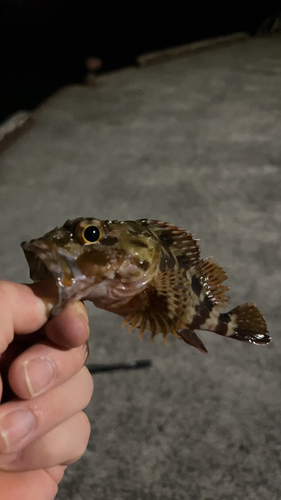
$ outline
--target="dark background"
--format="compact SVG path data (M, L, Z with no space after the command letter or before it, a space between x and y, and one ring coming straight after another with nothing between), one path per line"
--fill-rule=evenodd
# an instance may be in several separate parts
M149 1L141 0L112 2L112 0L95 1L91 0L2 0L0 8L0 60L1 64L0 101L0 121L19 109L32 109L55 90L66 84L77 82L83 82L86 74L85 58L91 56L101 57L103 64L101 71L108 71L134 64L138 55L157 49L171 47L205 38L228 34L239 31L246 31L254 35L267 17L276 15L280 9L280 0L263 1L260 5L254 0L246 1L238 0L231 2L223 0L185 2L174 0L165 3L159 0Z

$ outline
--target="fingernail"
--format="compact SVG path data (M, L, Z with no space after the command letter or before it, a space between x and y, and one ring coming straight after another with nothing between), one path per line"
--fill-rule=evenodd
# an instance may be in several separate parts
M88 315L84 306L81 302L74 302L76 303L72 304L72 308L74 308L75 312L85 326L88 332L89 332L89 320Z
M48 386L52 381L55 375L55 365L51 360L47 358L42 357L40 358L36 358L32 360L24 362L24 366L26 382L31 395L33 397L41 392L48 387Z
M6 453L16 448L20 448L21 441L34 429L35 425L35 420L34 415L30 412L26 410L16 410L4 416L0 421L0 453Z

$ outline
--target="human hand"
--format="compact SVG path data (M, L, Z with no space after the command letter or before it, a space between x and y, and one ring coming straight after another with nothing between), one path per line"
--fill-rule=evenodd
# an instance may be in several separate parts
M57 492L57 486L62 478L66 467L77 460L84 452L88 442L90 431L89 421L82 409L89 403L93 389L92 377L84 365L88 355L87 341L89 333L87 313L83 304L78 302L68 307L58 316L47 322L47 306L43 296L51 292L42 283L26 286L0 280L0 374L0 465L0 492L6 500L53 500ZM36 332L31 339L29 334Z

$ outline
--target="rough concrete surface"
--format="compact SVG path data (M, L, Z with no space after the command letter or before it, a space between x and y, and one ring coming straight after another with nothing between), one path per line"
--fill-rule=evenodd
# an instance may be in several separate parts
M209 333L200 334L210 353L205 355L171 337L167 348L159 337L156 348L150 343L148 333L141 344L135 331L132 335L121 329L122 319L89 305L91 328L91 362L112 362L151 358L154 363L150 369L133 372L102 373L95 376L95 392L87 411L93 427L88 450L80 461L68 469L59 491L58 500L279 500L281 496L280 284L281 280L280 224L281 220L281 38L256 39L145 69L127 69L101 78L99 88L70 87L55 95L34 114L35 126L0 157L1 229L1 266L3 278L19 281L28 281L27 265L19 245L21 241L39 236L70 218L78 216L124 219L147 217L171 221L195 233L200 242L203 257L213 255L223 266L228 274L232 306L254 300L265 316L274 341L267 347L247 345Z

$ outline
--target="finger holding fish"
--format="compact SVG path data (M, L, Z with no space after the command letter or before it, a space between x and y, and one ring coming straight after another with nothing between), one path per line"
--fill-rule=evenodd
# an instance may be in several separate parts
M93 387L92 377L85 367L74 376L62 384L54 388L49 391L29 400L13 400L6 403L0 407L0 456L3 463L4 459L1 455L7 455L10 460L10 454L18 452L33 441L43 436L85 408L89 402L92 395Z
M28 463L21 453L24 448L42 437L50 453L48 434L59 427L62 431L65 423L79 414L87 404L92 394L93 386L92 377L84 366L88 353L87 341L89 334L88 321L84 305L78 302L67 307L61 315L47 322L50 311L49 305L55 303L56 295L52 284L45 282L29 286L0 281L0 308L3 321L0 328L0 340L2 352L0 358L0 368L4 378L5 396L9 388L10 394L5 403L2 397L3 381L0 382L2 404L0 406L0 468L4 469L7 464L14 464L13 470L18 470L16 464L20 459L22 468L28 469ZM58 460L63 456L67 462L77 459L77 452L69 448L69 440L66 436L70 427L67 423L65 432L61 432L61 455L54 450L44 462L44 453L41 449L41 464L59 464ZM79 419L83 424L82 430L72 425L73 437L78 443L82 435L84 444L89 431L89 424L84 417ZM54 335L54 342L47 337ZM33 459L36 463L36 454Z

